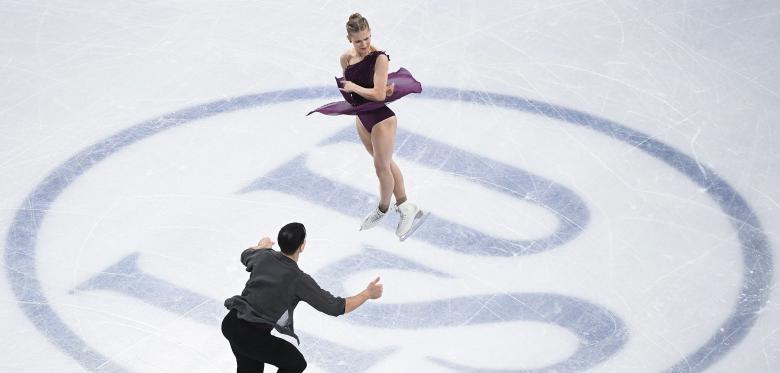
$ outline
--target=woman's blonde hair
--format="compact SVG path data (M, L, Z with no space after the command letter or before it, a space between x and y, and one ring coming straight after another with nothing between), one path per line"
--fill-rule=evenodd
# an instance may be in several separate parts
M346 24L346 28L348 36L355 33L365 30L370 29L369 23L366 18L359 13L353 13L349 18Z

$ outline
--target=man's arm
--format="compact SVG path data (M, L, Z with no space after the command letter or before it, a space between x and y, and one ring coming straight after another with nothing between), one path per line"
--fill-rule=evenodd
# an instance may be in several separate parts
M380 297L382 292L382 285L378 284L379 278L370 283L367 289L347 299L334 296L329 292L320 288L316 281L307 274L304 273L298 287L298 297L319 311L332 316L338 316L354 310L369 299L375 299Z
M255 246L249 248L243 251L241 255L241 261L244 266L248 267L248 261L250 256L257 250L264 249L268 249L272 248L275 242L268 237L263 237L259 243Z

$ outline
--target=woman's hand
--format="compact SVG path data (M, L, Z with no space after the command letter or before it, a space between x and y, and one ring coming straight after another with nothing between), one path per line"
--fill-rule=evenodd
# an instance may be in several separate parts
M347 80L343 80L344 85L341 89L340 87L339 89L344 92L349 93L355 92L357 85L357 84Z
M382 91L374 88L366 88L347 80L342 80L340 81L344 85L338 89L343 92L348 93L355 93L369 100L374 101L382 101L394 93L394 84L386 85L383 93Z

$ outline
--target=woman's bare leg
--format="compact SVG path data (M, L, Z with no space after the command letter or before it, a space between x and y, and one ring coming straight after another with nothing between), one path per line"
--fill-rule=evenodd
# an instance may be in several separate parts
M356 120L357 131L362 142L367 151L374 159L375 168L380 182L380 209L386 211L389 206L389 192L386 196L382 193L387 190L388 185L383 185L383 174L385 183L392 183L392 193L396 198L396 202L400 204L406 201L406 194L403 176L399 168L392 158L392 154L394 149L395 135L397 125L397 121L395 117L391 117L375 125L371 134L365 129L359 119ZM389 158L389 169L391 178L388 182L387 176L388 160ZM379 153L379 160L375 155L374 149L382 149ZM376 148L373 142L379 142ZM377 128L381 128L379 133Z
M371 134L371 140L373 151L374 166L380 185L380 210L386 211L389 208L391 196L395 187L395 180L393 176L391 164L395 141L396 124L397 122L395 117L391 117L376 124L373 128Z
M400 169L394 161L395 160L391 160L391 171L393 175L394 179L394 186L393 193L396 200L396 204L401 204L407 200L403 176Z

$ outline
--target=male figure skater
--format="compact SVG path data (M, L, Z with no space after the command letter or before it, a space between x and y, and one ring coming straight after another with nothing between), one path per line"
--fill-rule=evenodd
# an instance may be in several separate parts
M354 296L346 298L337 297L319 287L315 280L298 267L297 262L306 245L306 229L301 223L289 223L279 231L278 240L281 252L272 249L274 242L265 236L257 245L242 252L241 261L250 275L242 294L227 299L224 304L230 310L222 323L222 333L228 340L237 361L237 373L263 372L265 363L277 366L279 373L303 372L307 364L299 350L284 339L271 335L271 331L274 327L278 332L298 338L293 329L293 312L299 301L303 300L319 311L332 316L338 316L355 310L369 299L381 298L383 287L378 277L368 284L367 288Z

